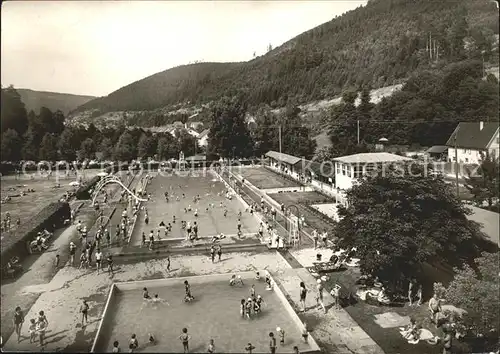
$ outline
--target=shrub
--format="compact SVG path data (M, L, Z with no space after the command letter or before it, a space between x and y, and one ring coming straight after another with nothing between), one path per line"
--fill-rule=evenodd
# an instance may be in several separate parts
M69 204L66 202L56 202L48 205L32 218L24 223L14 231L5 233L1 246L2 268L12 257L16 256L21 259L28 255L29 251L27 246L29 242L33 241L39 231L46 229L52 233L57 228L63 225L65 219L69 219L71 210Z

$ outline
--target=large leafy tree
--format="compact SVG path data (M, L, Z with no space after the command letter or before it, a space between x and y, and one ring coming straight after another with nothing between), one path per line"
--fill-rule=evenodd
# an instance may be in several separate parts
M28 119L26 109L19 94L12 85L7 88L1 88L1 133L3 133L9 129L15 130L18 134L20 136L25 133L28 127Z
M1 161L19 161L21 158L21 151L22 141L17 131L13 129L8 129L2 134L1 139Z
M312 139L309 128L305 126L301 120L300 115L301 110L295 104L290 103L278 118L277 122L281 125L282 145L282 152L295 156L302 157L309 159L313 157L316 147L316 141ZM277 129L274 129L274 134L278 134Z
M95 155L97 150L95 142L90 138L86 138L81 144L80 151L79 149L78 155L80 159L80 160L87 159L94 159L96 155Z
M134 138L129 131L125 131L120 137L115 147L114 153L115 159L121 161L125 161L129 162L137 157L137 148L135 144Z
M186 157L194 155L196 153L200 152L197 142L196 138L190 134L184 129L179 129L177 136L177 153L182 151Z
M40 146L39 155L39 159L41 160L52 161L56 161L58 156L57 142L57 138L54 134L48 133L46 133L43 138Z
M71 127L67 127L62 133L59 138L58 145L60 153L62 159L68 161L74 161L77 156L77 152L80 147L82 140L78 130Z
M457 271L453 280L446 289L445 295L447 302L452 304L467 311L462 320L463 320L466 327L471 329L475 335L489 335L492 330L498 335L500 331L500 305L499 301L500 285L499 279L500 275L499 257L498 253L485 253L475 261L475 267L466 266L462 269Z
M177 144L173 137L168 133L160 137L158 141L157 150L157 154L159 158L160 159L164 159L173 158L177 156L178 152L177 148Z
M106 137L104 138L103 138L97 150L98 152L101 156L100 158L106 160L111 158L113 154L113 143L111 139Z
M451 190L443 180L426 177L421 166L411 166L412 176L406 171L386 167L385 173L378 171L369 175L347 192L348 208L339 207L339 215L341 219L337 224L336 233L341 237L340 246L344 248L357 247L357 255L361 260L360 265L362 273L379 276L386 284L396 288L401 281L417 275L421 263L428 261L440 261L457 267L477 256L475 236L478 231L476 225L468 221L466 216L468 211L454 195Z
M210 112L211 127L208 142L208 149L209 155L218 155L226 158L231 157L245 157L250 156L253 152L253 143L245 120L246 110L246 105L242 102L241 98L236 96L231 98L225 97L212 106Z
M156 153L157 147L157 141L154 137L149 134L144 133L141 136L138 143L138 156L141 158L153 157Z

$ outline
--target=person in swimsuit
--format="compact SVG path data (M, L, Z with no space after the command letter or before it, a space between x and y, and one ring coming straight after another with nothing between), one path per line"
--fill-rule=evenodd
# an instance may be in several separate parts
M103 254L100 249L97 249L95 256L96 260L96 266L98 275L102 267L102 262Z
M256 300L256 304L257 304L259 308L259 312L263 311L262 310L262 306L266 303L265 302L262 297L261 295L258 295Z
M31 319L30 322L29 330L30 338L30 343L34 343L36 341L37 327L35 319Z
M113 261L111 253L110 255L109 253L107 257L106 261L107 260L108 268L108 272L112 277L113 275Z
M251 298L248 298L245 305L245 312L247 319L249 319L251 318L251 314L253 309L252 300Z
M15 332L17 335L18 342L20 342L21 336L21 332L22 326L24 322L24 314L22 310L21 311L21 307L17 306L15 309L15 311L13 320L15 328Z
M438 322L438 315L441 310L441 304L440 300L437 295L438 294L434 294L432 298L430 300L428 306L431 313L431 322L433 322L436 326L437 328Z
M215 247L216 246L212 245L210 250L211 260L213 264L215 261L215 256L216 252Z
M73 267L74 266L74 262L76 250L76 245L72 242L71 241L69 246L70 250L70 263Z
M170 257L168 254L166 260L167 261L166 268L166 269L169 273L171 269L171 262Z
M150 344L153 345L156 343L155 337L150 333L148 333L148 338L150 339L148 339Z
M256 295L255 286L253 283L250 289L250 296L253 300L256 299Z
M280 345L282 345L283 346L285 342L285 331L279 327L277 327L276 330L280 337Z
M194 299L194 296L192 296L191 291L190 285L189 284L187 280L184 281L185 289L185 301L190 301Z
M143 290L143 299L146 300L150 300L151 298L148 291L146 287L144 287Z
M219 263L221 261L222 253L222 248L220 244L219 244L217 249L218 259Z
M305 312L306 310L306 300L307 290L305 286L304 282L300 282L300 303L302 306L302 311Z
M191 337L188 333L188 332L187 328L183 328L182 331L181 335L179 337L183 345L184 354L189 352L189 341L191 338Z
M276 352L276 339L273 332L270 332L269 335L270 340L269 345L270 352L271 354L275 354Z
M241 317L244 317L245 315L245 308L246 300L244 299L242 299L240 303L240 313Z
M245 348L246 353L248 354L252 354L254 349L257 347L254 346L249 342Z
M120 353L121 351L119 347L119 343L118 341L114 341L113 344L112 354L113 353Z
M83 328L84 322L85 319L85 324L89 323L88 322L88 316L89 306L86 300L83 300L83 302L80 308L80 311L82 315L82 319L81 324Z
M322 308L325 313L327 312L326 308L324 304L323 298L323 294L324 288L320 278L317 281L317 298L316 298L318 306Z
M45 344L45 337L47 325L47 322L45 321L41 321L39 320L36 326L36 331L37 331L39 335L39 339L40 345L41 346L43 347Z
M207 353L215 353L215 350L214 339L210 339L207 349Z
M130 353L134 352L134 350L138 348L138 341L136 337L136 334L132 334L131 338L129 342L129 351Z

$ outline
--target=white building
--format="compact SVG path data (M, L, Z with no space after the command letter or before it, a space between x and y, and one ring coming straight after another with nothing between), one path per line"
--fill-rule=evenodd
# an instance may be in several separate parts
M384 152L377 152L375 153L362 153L340 157L333 159L335 166L335 187L340 190L349 190L360 179L366 174L378 169L383 166L387 166L392 164L403 163L413 161L411 158L406 157Z
M457 127L450 137L446 145L448 146L448 161L455 162L457 157L459 163L470 164L479 164L484 156L488 153L492 156L499 157L499 124L486 122L461 122ZM455 145L457 148L455 152Z
M205 147L208 145L208 141L209 129L206 129L200 133L197 138L198 140L198 145L201 147Z

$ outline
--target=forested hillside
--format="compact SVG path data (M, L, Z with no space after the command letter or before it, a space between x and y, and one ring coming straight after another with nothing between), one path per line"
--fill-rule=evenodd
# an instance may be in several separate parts
M22 101L25 105L28 112L32 110L37 114L43 106L53 111L60 110L65 114L69 114L68 113L81 105L94 99L94 96L75 95L71 94L50 92L40 91L36 91L28 89L17 89L17 91L20 95Z
M372 0L364 7L358 8L298 36L263 56L244 63L205 63L181 66L151 76L122 88L105 97L93 100L79 107L78 112L95 109L101 112L149 110L180 104L192 104L212 101L239 92L245 94L246 103L252 106L265 103L273 107L282 107L290 100L299 104L335 96L352 87L369 86L375 88L399 83L415 72L434 67L438 68L449 63L467 59L484 59L486 63L498 63L498 47L495 43L495 36L498 32L498 11L495 4L488 0Z

